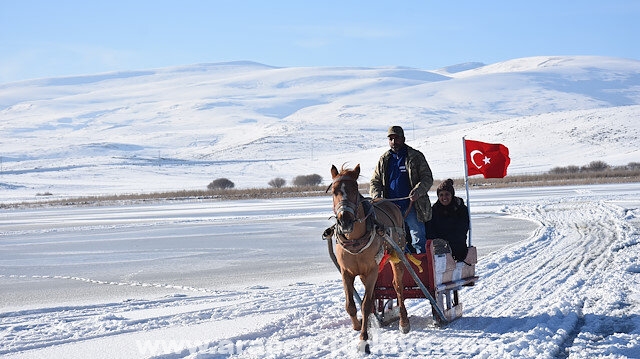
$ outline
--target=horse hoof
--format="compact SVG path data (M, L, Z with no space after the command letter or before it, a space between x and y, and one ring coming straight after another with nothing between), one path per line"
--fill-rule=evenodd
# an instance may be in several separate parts
M370 347L367 341L361 340L358 345L358 352L368 354L370 354Z
M399 328L400 332L404 334L407 334L410 330L410 324L408 323L405 325L400 325Z

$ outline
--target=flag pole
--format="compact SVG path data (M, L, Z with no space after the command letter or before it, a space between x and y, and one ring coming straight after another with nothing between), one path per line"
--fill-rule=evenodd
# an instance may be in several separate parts
M471 217L469 189L468 178L468 173L467 156L465 136L462 137L463 147L464 168L465 178L464 176L465 181L466 195L466 202L468 211L469 223L469 228L468 247L472 246L472 232Z

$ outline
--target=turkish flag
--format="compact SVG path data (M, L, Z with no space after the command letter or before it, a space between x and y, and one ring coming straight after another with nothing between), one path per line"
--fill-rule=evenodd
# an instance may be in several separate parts
M486 178L504 178L507 174L507 168L510 163L509 152L508 148L501 144L494 144L465 139L467 170L468 176L481 174Z

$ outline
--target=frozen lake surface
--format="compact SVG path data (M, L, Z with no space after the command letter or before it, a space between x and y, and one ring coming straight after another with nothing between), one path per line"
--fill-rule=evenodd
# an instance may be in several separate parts
M293 199L224 201L202 201L129 205L125 206L42 208L4 211L1 223L3 257L0 261L3 276L0 281L0 300L5 306L46 305L82 300L113 300L149 293L169 293L180 287L206 288L211 290L238 289L252 286L278 283L284 285L339 276L328 255L326 242L321 239L322 232L331 224L331 200L325 196ZM473 241L482 256L506 244L525 239L537 227L533 222L507 217L479 205L473 208ZM143 286L120 285L104 286L95 284L133 282L148 284Z

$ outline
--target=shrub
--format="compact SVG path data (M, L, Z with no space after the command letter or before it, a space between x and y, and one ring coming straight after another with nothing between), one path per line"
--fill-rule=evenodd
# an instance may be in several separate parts
M275 188L280 188L286 185L286 180L282 178L274 178L268 182L268 185Z
M592 161L587 165L579 167L580 166L570 165L566 167L555 167L549 170L548 173L557 175L576 174L582 172L599 172L607 170L611 168L606 162L602 161ZM631 164L630 162L629 168Z
M567 173L576 173L580 172L580 167L578 166L573 165L569 165L568 167L567 165Z
M551 169L550 168L549 173L554 174L564 174L568 173L568 168L566 167L555 167Z
M629 170L636 170L640 169L640 162L629 162L626 167Z
M316 186L321 184L322 182L322 178L320 175L316 174L311 174L313 175L303 175L297 176L293 179L292 184L295 186L301 187L306 186Z
M233 182L226 178L218 178L209 184L207 187L210 190L226 189L230 189L234 187L235 185Z
M602 161L591 161L588 166L583 166L582 170L587 171L597 172L602 171L609 169L609 165L606 162Z

